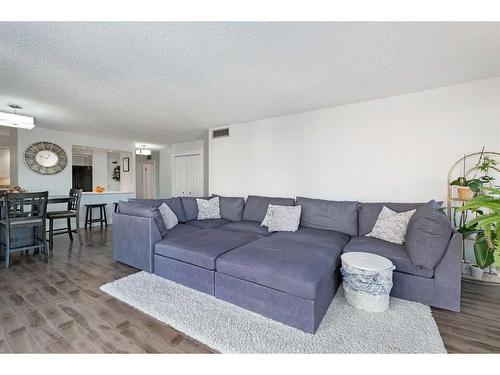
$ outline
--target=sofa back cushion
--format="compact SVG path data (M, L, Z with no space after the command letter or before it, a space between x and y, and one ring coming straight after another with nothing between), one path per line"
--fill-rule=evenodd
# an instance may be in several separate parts
M156 224L160 233L162 237L166 236L167 232L167 228L163 219L162 215L157 207L152 207L145 205L141 203L120 201L118 207L119 213L125 215L136 216L141 217L152 218ZM135 228L128 228L133 231Z
M129 198L128 201L131 202L140 203L152 207L159 207L165 202L177 217L180 223L186 223L186 217L184 211L184 209L182 205L181 198L175 197L176 198L156 199L141 199Z
M301 197L297 197L296 204L302 206L302 212L300 225L304 227L335 231L347 234L351 236L357 235L358 231L358 201L331 201L319 199L314 199Z
M405 248L413 264L428 269L434 269L442 257L445 252L453 232L451 224L447 216L441 210L439 204L434 201L431 201L418 208L410 220L408 226L405 238Z
M197 220L198 216L198 206L196 200L197 199L210 199L210 197L181 197L180 199L182 203L182 206L184 210L186 222Z
M363 203L359 202L359 235L364 236L371 232L383 207L385 206L391 210L399 213L409 211L417 208L423 204L421 203L388 203L384 202L378 203Z
M259 222L260 223L262 222L266 214L269 204L284 206L294 206L294 198L283 198L269 197L249 195L245 204L242 216L243 220Z
M243 212L245 201L244 203L244 198L240 197L227 197L219 196L221 218L231 221L241 221L242 219Z

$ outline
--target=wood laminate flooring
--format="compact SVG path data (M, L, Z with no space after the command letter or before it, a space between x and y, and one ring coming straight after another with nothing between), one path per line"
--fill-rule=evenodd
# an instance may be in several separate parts
M77 238L72 244L65 235L55 237L53 254L46 263L37 256L14 254L11 269L0 268L0 352L15 353L211 353L211 349L151 317L100 291L99 286L138 271L112 260L111 229L101 230L97 227L84 232L84 245L80 247ZM455 313L433 308L433 313L447 349L451 353L478 353L491 352L500 353L500 287L487 286L463 282L462 295L462 313Z

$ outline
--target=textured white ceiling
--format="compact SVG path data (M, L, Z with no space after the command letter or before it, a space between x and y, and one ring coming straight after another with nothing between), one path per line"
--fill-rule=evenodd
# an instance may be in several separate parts
M282 115L399 94L500 75L500 23L349 23L0 23L0 112L9 103L21 104L25 109L23 113L35 116L40 127L127 139L145 143L166 144L202 138L209 127Z

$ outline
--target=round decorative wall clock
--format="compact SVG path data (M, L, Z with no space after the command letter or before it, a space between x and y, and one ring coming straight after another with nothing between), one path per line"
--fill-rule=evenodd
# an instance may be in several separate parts
M50 142L38 142L28 146L24 153L24 160L26 165L34 172L44 175L54 175L59 173L67 166L67 156L64 150L59 146Z

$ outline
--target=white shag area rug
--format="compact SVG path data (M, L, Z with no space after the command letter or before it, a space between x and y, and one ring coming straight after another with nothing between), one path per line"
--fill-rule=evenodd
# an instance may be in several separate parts
M391 298L389 311L381 313L370 313L358 310L347 304L342 288L339 289L329 309L315 334L309 334L231 304L149 273L139 272L101 286L101 290L222 353L446 353L443 342L431 313L430 307L422 304Z

